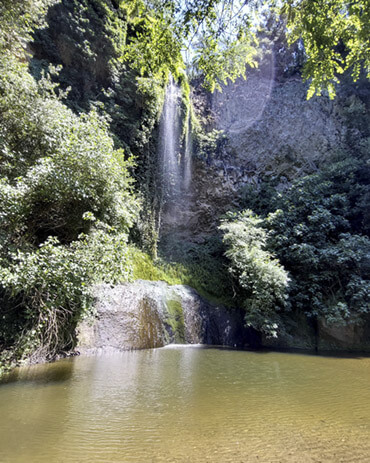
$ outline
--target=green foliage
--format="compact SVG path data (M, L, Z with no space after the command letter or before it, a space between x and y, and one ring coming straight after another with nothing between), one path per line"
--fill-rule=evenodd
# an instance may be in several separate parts
M170 71L176 79L180 76L184 69L183 56L189 54L194 66L203 73L206 86L210 89L220 88L219 82L225 82L229 79L234 80L239 75L245 75L245 64L254 66L257 43L251 27L251 12L241 9L231 1L224 1L221 10L217 1L201 2L184 2L177 0L164 2L139 0L131 0L119 3L118 14L122 14L126 21L127 36L120 62L127 61L140 75L156 79L166 80Z
M164 268L172 271L180 279L180 283L188 285L197 290L200 295L209 300L217 304L222 304L233 308L238 302L235 298L235 294L233 290L232 279L227 270L227 260L224 256L224 247L220 236L218 235L208 237L200 244L184 240L175 235L161 238L159 249L161 255L164 261L168 263Z
M183 311L182 306L180 301L171 299L166 301L166 305L168 312L168 316L165 321L171 328L174 335L174 343L185 343L185 325Z
M27 71L26 65L7 55L1 55L0 60L0 170L1 174L0 187L0 290L1 310L0 348L7 363L28 357L32 359L53 358L56 354L74 347L74 326L88 308L91 300L89 289L93 283L102 281L117 282L126 281L132 277L132 267L128 249L128 233L141 207L132 190L133 181L128 171L133 167L132 160L125 160L123 150L116 150L108 129L107 121L94 111L77 116L62 103L56 87L46 74L36 83Z
M48 7L58 0L2 0L0 4L0 53L8 53L23 58L25 54L25 44L30 38L30 34L33 28L44 24L44 17Z
M125 58L135 70L137 70L141 76L147 76L163 80L167 80L168 74L171 72L176 79L184 69L184 65L181 53L181 41L179 41L173 19L173 7L170 2L167 2L159 8L155 9L148 7L147 2L139 0L132 0L125 3L126 15L130 32L126 45Z
M164 281L171 285L184 284L196 289L200 295L217 304L223 304L231 307L236 305L235 295L233 291L231 277L227 271L227 262L223 255L223 246L219 237L212 237L206 242L202 244L191 243L168 237L168 240L162 239L160 249L161 258L154 260L147 254L135 248L131 248L131 259L133 263L133 279L156 280Z
M154 43L153 54L157 56L157 61L150 55L152 51L138 49L138 67L143 70L151 62L158 64L159 56L163 56L161 66L170 62L168 52L177 57L181 45L194 67L203 74L205 86L212 91L220 87L220 83L245 74L245 65L255 66L258 47L258 32L266 26L266 11L267 7L276 17L278 22L281 15L287 20L287 32L291 44L300 40L300 50L304 47L307 57L303 72L304 79L311 79L308 98L316 94L320 95L325 88L332 99L335 94L335 84L339 82L338 76L350 68L354 81L358 79L362 66L370 78L370 50L368 45L370 37L370 0L334 0L329 2L325 0L312 1L308 0L271 0L249 1L220 0L190 1L173 0L162 3L157 1L146 2L150 7L150 26L146 23L138 41L148 45L150 39ZM139 17L145 12L144 1L130 1ZM178 41L177 47L168 37L172 36ZM163 33L158 34L156 27Z
M261 225L268 231L266 249L273 253L288 272L290 277L289 304L293 310L303 313L309 317L337 324L360 323L365 319L370 310L369 276L370 234L368 202L370 192L369 181L369 167L359 150L360 158L350 157L338 159L316 173L298 180L283 194L277 194L272 182L263 184L258 193L253 194L249 191L244 200L244 205L250 207L264 215Z
M354 79L358 79L362 65L369 76L369 6L368 0L358 0L354 2L339 0L333 2L301 0L235 2L231 0L209 0L201 2L131 0L116 2L102 0L64 1L54 9L53 29L60 29L59 17L63 17L63 11L69 10L66 22L61 31L65 45L58 48L50 42L53 31L37 34L48 48L49 60L71 66L77 62L86 68L90 68L90 72L100 84L109 79L120 86L121 72L128 64L140 76L164 82L170 72L176 77L180 75L184 68L183 56L187 56L188 66L202 73L206 87L212 91L228 81L245 74L246 65L257 66L258 38L261 28L272 25L266 20L266 9L274 13L278 22L280 14L287 19L287 31L291 43L302 41L299 49L305 48L307 59L304 68L304 77L311 80L308 97L327 89L330 97L334 96L338 76L350 68ZM30 24L37 23L48 5L54 1L43 0L20 2L5 1L3 9L4 25L3 41L7 44L14 41L8 31L17 31L16 36L26 36L30 29ZM96 85L91 79L87 88L80 90L84 93ZM117 92L117 85L110 85L104 90ZM80 57L81 61L76 60L76 42ZM78 72L74 72L73 80L79 80Z
M258 19L254 13L260 2L235 2L231 0L213 0L202 2L184 2L174 0L173 2L178 12L178 26L181 30L188 59L196 73L201 73L204 79L204 86L209 90L221 89L220 82L225 83L229 80L233 81L239 76L245 76L246 66L256 67L257 63L256 59L258 47L258 43L256 34Z
M78 257L71 248L60 245L56 238L49 238L39 248L32 252L26 252L19 250L11 254L7 260L3 260L0 270L0 281L3 298L13 302L11 308L2 315L2 328L0 336L0 341L13 341L16 352L19 347L27 348L26 352L20 352L21 355L30 354L35 358L52 357L59 352L73 347L73 329L78 317L82 315L89 303L88 282L86 270L80 263ZM22 332L9 333L9 325L15 320L22 323ZM10 333L14 336L13 340L9 339Z
M83 214L88 211L92 212L97 219L123 229L131 226L138 209L137 202L131 194L131 179L127 170L133 163L125 161L122 150L114 150L112 140L108 132L107 123L93 111L87 115L76 116L61 103L56 96L49 92L45 95L45 81L41 80L37 85L26 72L24 67L18 66L13 71L10 60L0 63L2 72L0 80L0 107L2 111L1 125L4 136L0 141L0 145L3 155L0 170L9 180L3 180L0 186L0 194L3 200L3 219L9 231L13 226L13 233L18 236L24 234L42 241L50 234L58 235L63 241L70 241L76 238L80 232L89 230L89 222L83 220Z
M68 245L61 245L57 238L51 236L37 248L31 248L25 251L19 249L1 260L0 277L1 297L5 307L1 314L2 322L0 333L0 345L11 348L14 361L29 357L35 360L54 357L58 353L70 350L74 345L74 330L77 323L92 307L91 284L104 282L118 283L132 279L132 267L127 244L127 234L117 233L112 229L100 223L93 232Z
M290 273L292 279L290 300L293 306L311 316L324 318L327 322L346 323L353 323L361 321L362 316L370 312L369 273L369 263L370 241L368 237L369 230L367 221L368 209L366 199L369 193L369 168L354 158L335 163L318 173L307 177L295 183L289 191L274 204L281 208L267 217L265 224L270 231L269 247L279 257L280 261Z
M226 256L230 261L230 271L242 291L246 313L245 319L247 324L269 336L277 336L277 331L279 327L279 321L278 312L284 307L286 303L289 280L288 274L271 253L266 250L267 233L261 226L263 221L248 210L246 211L238 214L229 214L220 227L224 234L223 240L226 247Z
M142 154L150 139L151 133L156 122L160 111L165 79L146 74L142 76L128 61L128 41L132 39L136 32L135 26L130 25L127 10L130 2L124 2L118 7L109 0L97 0L69 1L65 0L50 8L47 16L48 27L35 31L33 46L35 53L31 62L31 70L38 79L41 71L49 61L63 66L58 76L53 77L63 89L70 87L66 102L75 112L88 111L93 107L110 118L110 127L115 137L116 146L124 147L126 153Z
M104 282L114 284L128 281L133 279L133 257L128 244L128 237L127 233L116 229L103 223L97 223L88 235L80 235L78 240L74 241L71 246L75 253L82 268L84 268L91 284Z
M282 12L286 15L288 20L287 24L290 43L302 38L308 59L304 67L303 78L311 79L308 94L308 98L315 94L321 95L324 89L328 90L330 98L335 97L335 84L339 82L338 76L348 69L351 69L352 77L356 81L360 74L361 66L365 69L368 78L370 78L370 49L368 45L370 38L370 4L368 0L358 0L354 1L340 0L327 1L323 0L316 1L304 0L285 0L283 4Z
M312 1L308 0L269 0L236 2L232 0L207 0L201 2L174 0L165 3L166 10L176 18L175 22L178 32L178 40L182 40L189 55L194 58L194 63L203 73L206 86L211 90L219 87L219 83L245 74L245 64L255 66L256 62L258 32L266 26L266 11L267 7L275 15L278 21L281 15L287 19L287 32L291 44L300 40L300 50L304 47L307 58L303 73L304 79L311 79L308 98L315 94L320 95L325 88L332 99L335 94L335 84L339 82L338 76L350 68L354 80L358 79L362 66L370 78L370 52L368 44L370 37L370 0L334 0L329 2L325 0ZM156 11L162 7L162 2L150 2Z
M183 267L166 264L166 263L159 260L154 261L152 257L145 253L134 247L130 247L130 254L133 264L133 279L135 280L140 279L152 281L164 281L172 285L178 284L182 284L184 279L185 268Z
M227 140L227 138L223 131L214 129L206 133L199 125L195 125L194 130L194 142L196 153L201 157L208 161L221 152L222 148Z
M113 2L109 0L64 0L48 10L48 27L35 32L32 46L35 51L30 64L32 72L38 80L46 64L50 62L62 65L62 69L52 79L64 89L71 87L64 101L76 113L89 112L92 107L106 118L113 136L115 147L123 147L126 159L131 155L135 156L134 174L143 206L139 226L131 235L137 243L155 254L157 231L158 193L156 173L156 156L157 144L155 128L158 122L163 101L168 72L167 65L161 66L161 55L153 56L157 63L148 63L148 68L153 69L158 63L159 69L141 73L136 61L144 57L132 50L143 45L143 53L151 54L154 46L137 40L140 33L145 39L146 24L151 27L151 18L147 14L147 7L143 10L133 8L135 2ZM169 64L172 73L176 73L171 60Z
M228 40L222 43L213 36L206 36L203 40L202 48L198 52L194 59L194 64L197 70L203 74L205 80L204 87L212 92L215 90L221 90L221 83L227 84L229 80L233 83L237 77L241 76L246 77L246 66L253 67L257 67L257 39L252 33L243 33L233 40Z
M354 80L358 79L362 66L370 78L370 53L368 45L370 37L370 7L369 0L334 0L329 2L325 0L314 1L306 0L268 0L235 2L234 0L222 0L190 1L172 0L164 3L156 1L146 2L150 6L151 22L139 40L146 44L149 37L153 37L154 50L164 57L162 65L166 62L168 56L165 47L171 50L170 41L164 39L168 31L172 32L195 67L202 72L206 87L212 91L216 88L220 88L220 83L244 74L246 65L255 66L258 47L256 38L267 23L271 27L266 18L266 8L280 21L281 14L287 21L287 28L290 44L300 40L300 51L304 47L307 57L303 73L304 79L311 79L308 98L315 94L320 95L325 88L332 99L335 94L335 84L339 82L338 76L350 68ZM133 1L134 9L140 16L144 8L144 1ZM160 26L162 40L158 42L157 33L152 30ZM148 57L149 52L141 51L140 56L146 56L153 61L153 57ZM144 58L139 64L143 67ZM164 19L163 24L158 18Z

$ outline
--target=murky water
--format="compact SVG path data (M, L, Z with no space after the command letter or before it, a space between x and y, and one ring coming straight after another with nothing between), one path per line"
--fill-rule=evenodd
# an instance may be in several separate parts
M0 462L9 463L150 462L269 462L370 462L370 358L335 358L293 354L264 352L258 353L184 347L131 352L94 357L69 359L52 364L19 370L0 385Z

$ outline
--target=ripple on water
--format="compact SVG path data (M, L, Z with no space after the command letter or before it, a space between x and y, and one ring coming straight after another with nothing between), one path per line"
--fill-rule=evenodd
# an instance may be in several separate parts
M177 347L85 358L77 358L20 370L0 385L0 461L6 463L147 462L210 462L214 463L241 462L370 462L370 358L333 358L281 353L262 353Z

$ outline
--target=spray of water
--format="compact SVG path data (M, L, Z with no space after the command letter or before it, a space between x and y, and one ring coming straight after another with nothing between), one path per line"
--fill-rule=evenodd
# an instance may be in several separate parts
M180 133L180 121L179 102L181 97L181 93L179 87L175 83L171 76L166 91L162 115L160 123L160 154L159 158L162 181L162 187L165 200L169 201L174 200L178 193L181 177Z
M191 189L192 165L192 150L191 117L189 110L184 118L181 111L181 99L182 95L181 90L171 76L166 91L164 104L160 123L159 168L161 176L162 195L164 206L165 216L165 221L173 227L181 227L188 209Z
M188 110L187 117L185 123L186 124L185 129L185 137L184 144L185 142L184 153L183 180L183 189L185 193L189 193L190 191L192 176L192 160L193 146L191 126L191 114Z

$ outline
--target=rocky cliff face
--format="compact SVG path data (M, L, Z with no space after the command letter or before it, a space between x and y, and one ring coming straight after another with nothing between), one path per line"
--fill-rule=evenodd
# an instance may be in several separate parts
M103 350L126 350L162 347L169 344L202 344L246 348L266 347L275 348L297 348L307 350L315 350L319 352L348 350L355 351L370 351L370 321L360 326L353 325L345 326L328 326L321 321L316 328L309 324L304 316L292 318L288 323L290 333L285 334L283 338L260 338L256 332L244 326L243 311L210 304L193 289L187 286L179 285L171 286L164 282L138 280L134 282L115 286L101 285L95 287L96 309L96 317L81 323L78 328L78 344L76 350L83 354L94 353Z
M294 180L314 172L331 163L340 152L353 157L369 143L369 133L366 127L368 109L369 83L363 81L359 84L345 83L338 92L338 98L332 102L324 96L306 100L307 88L298 75L287 78L276 78L264 69L251 73L246 81L240 79L213 96L197 93L194 99L200 113L207 114L210 129L214 128L223 131L225 138L213 152L197 153L193 165L192 188L187 199L187 209L183 208L182 220L175 224L164 221L164 227L182 239L201 243L216 232L222 215L229 211L252 207L249 195L257 197L260 190L269 182L281 193L288 189ZM317 326L312 326L310 319L299 313L289 313L286 336L275 339L263 339L263 345L270 347L328 350L370 350L369 321L363 320L363 325L330 326L319 319Z
M224 307L211 304L198 295L196 291L189 287L180 285L171 286L161 281L154 282L138 280L133 283L129 283L115 286L101 285L95 287L96 309L96 319L82 322L78 329L78 343L77 350L82 353L93 352L100 349L117 349L126 350L161 347L167 344L176 343L219 345L237 347L245 347L259 345L259 339L253 330L248 329L244 326L242 310L229 310Z
M249 74L247 80L241 78L210 97L196 91L194 103L203 113L207 112L211 127L223 132L224 140L219 149L205 156L196 152L192 175L192 187L186 200L187 207L180 222L176 224L178 230L189 238L199 239L199 235L213 233L219 222L219 217L229 210L240 206L243 189L247 186L258 191L261 182L267 179L274 180L278 190L282 191L289 186L292 180L316 171L336 153L347 147L347 124L340 112L338 104L325 97L315 97L307 100L307 87L298 76L278 80L271 69L262 68ZM163 230L173 227L171 217L163 217Z
M334 103L326 97L306 99L307 87L298 76L278 82L271 76L267 76L262 72L256 71L245 80L239 79L233 84L224 88L222 92L217 92L212 99L212 107L215 114L217 128L224 130L228 140L220 159L215 161L222 164L225 171L238 182L248 182L254 177L256 182L261 175L278 177L284 182L313 171L336 150L344 147L346 128L343 121L336 112Z

